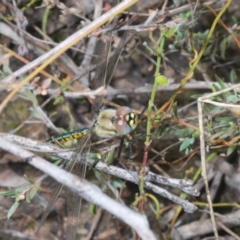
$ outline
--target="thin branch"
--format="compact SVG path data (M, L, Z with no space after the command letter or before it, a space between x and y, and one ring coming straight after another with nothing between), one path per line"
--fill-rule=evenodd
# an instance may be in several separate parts
M203 103L201 98L199 98L198 101L198 109L199 123L199 127L200 137L199 135L200 141L200 151L201 155L202 177L205 184L205 188L207 196L208 205L210 212L212 226L216 239L220 239L218 237L218 232L215 230L217 229L216 225L216 221L214 215L213 209L212 202L209 189L207 175L206 166L206 162L205 143L204 135L203 116L203 107L204 103Z
M182 239L194 239L195 237L202 238L199 236L203 236L207 234L211 234L213 231L212 225L211 223L211 219L202 220L202 219L197 221L193 221L189 224L186 224L181 226L176 229L179 233L181 235ZM240 224L240 209L229 214L218 216L217 223L217 229L221 229L222 224L219 224L220 221L227 226L232 227L238 227Z
M46 173L60 183L69 188L74 192L84 199L101 207L106 210L120 219L128 225L132 227L142 239L149 240L154 240L156 239L153 233L149 228L148 222L145 216L137 213L127 207L112 199L108 196L103 193L96 185L92 184L87 181L76 176L50 163L44 159L34 155L33 153L24 149L17 145L0 138L0 148L1 148L21 158L26 160L31 165Z
M92 32L123 11L138 1L136 0L125 0L116 6L91 23L70 36L62 42L57 46L30 63L26 65L31 66L31 69L37 66L42 62L41 66L40 66L31 73L20 83L19 83L17 87L12 90L0 105L0 113L1 113L13 96L18 92L21 87L25 85L37 75L41 71L73 45L74 45L85 37L92 33ZM23 67L8 77L3 80L4 83L10 82L18 76L20 71L23 75Z
M117 89L111 88L111 91L107 91L106 97L113 97L117 95L121 95L124 94L128 95L137 94L151 93L152 89L152 84L145 84L147 85L141 87L130 89L119 90ZM207 89L211 90L213 85L214 84L218 86L220 85L216 82L212 82L200 81L193 80L190 82L186 83L184 89L193 89L197 90L198 89ZM66 98L82 98L80 97L91 95L91 93L96 96L96 93L91 91L92 92L72 92L66 91L63 93ZM174 91L179 88L179 84L175 83L164 87L159 86L156 91ZM56 92L55 90L51 90L51 92L48 88L48 93L52 94ZM238 86L237 84L236 87Z
M147 172L144 178L146 188L174 202L182 206L186 212L193 213L198 208L193 204L180 198L160 187L150 182L154 182L160 184L177 188L185 192L194 196L199 196L199 192L193 186L193 180L175 179L167 178L156 174L151 172ZM42 143L29 139L15 135L11 134L4 133L0 133L0 137L1 137L13 143L20 145L25 148L33 151L54 153L57 156L66 160L72 160L73 151L71 150L62 149L52 144L48 143ZM113 166L109 166L102 162L98 162L94 168L98 170L118 177L134 183L139 184L139 177L137 172L127 170ZM94 164L95 160L88 158L88 165L91 166Z

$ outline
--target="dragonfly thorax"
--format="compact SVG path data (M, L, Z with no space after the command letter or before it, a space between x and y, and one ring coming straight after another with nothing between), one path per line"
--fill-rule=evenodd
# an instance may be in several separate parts
M138 120L138 116L128 107L121 107L116 110L114 109L106 109L101 111L98 116L97 119L94 129L95 133L99 136L105 138L111 138L113 137L126 135L136 128Z

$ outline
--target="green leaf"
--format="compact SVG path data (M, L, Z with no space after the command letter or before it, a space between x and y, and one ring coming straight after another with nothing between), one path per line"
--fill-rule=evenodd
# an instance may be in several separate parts
M58 95L55 99L55 100L53 104L54 105L58 105L56 104L60 103L64 101L64 99L62 95Z
M213 84L211 88L212 90L212 92L216 92L221 90L217 84Z
M31 199L28 191L25 195L25 199L27 203L31 203Z
M31 102L35 105L39 104L38 103L37 99L33 92L29 90L27 90L23 92L19 92L18 95L20 97L26 100L32 101Z
M220 139L224 139L229 137L229 134L227 133L222 133L224 134L220 136Z
M169 30L165 31L164 35L168 38L172 36L176 33L177 29L178 28L175 27L171 28Z
M96 170L94 170L95 177L98 179L102 179L102 173L100 171Z
M220 89L218 90L222 90L227 88L223 80L216 75L215 76L215 77L217 81L220 86ZM229 92L225 92L221 94L225 97L232 95L231 94L230 92Z
M174 102L173 107L173 113L174 117L178 119L178 113L177 102Z
M230 72L230 82L233 83L238 83L237 75L235 70L233 68Z
M223 122L227 124L228 126L229 124L229 123L235 120L235 117L231 116L220 116L213 119L217 122Z
M36 119L42 120L43 118L43 116L37 111L35 107L29 107L29 111L33 117L38 118Z
M8 212L7 216L8 220L13 214L15 212L19 205L19 201L16 201L11 207Z
M97 207L95 207L97 206L93 204L89 204L88 208L88 212L91 214L96 214Z
M10 67L9 66L9 59L5 59L3 66L2 70L3 69L4 76L8 76L12 74L12 71Z
M213 45L211 44L209 44L204 52L204 56L208 56L212 54L213 50ZM216 62L215 60L214 62Z
M4 192L0 192L0 196L4 196L4 197L8 196L15 197L16 194L15 191L10 188L9 189L9 190Z
M226 86L222 79L220 78L216 75L215 74L215 78L220 86L221 87L217 89L221 90L226 88Z
M89 152L88 154L89 158L93 159L94 161L95 159L95 165L98 161L102 161L101 160L103 161L102 157L100 153L96 152Z
M180 138L185 138L189 136L191 136L191 134L192 134L194 130L189 128L184 128L182 129L176 129L178 130L173 129L172 134L173 134L179 137Z
M161 138L169 131L170 127L169 123L164 123L160 125L157 131L157 139L160 139Z
M159 112L161 113L157 114L153 120L154 125L155 124L159 123L162 118L163 117L165 113L163 112ZM154 111L157 111L157 109L154 105Z
M33 199L33 198L36 194L40 187L41 183L40 182L36 182L32 188L29 193L30 200Z
M190 138L188 137L184 139L184 140L180 146L180 151L182 151L186 149L191 145L193 144L195 139L194 138Z
M240 100L239 96L235 95L232 95L227 97L227 102L234 103L236 103L240 101Z
M195 130L192 134L192 137L195 138L199 137L200 133L199 130Z
M188 155L191 151L192 153L192 149L189 147L190 148L186 148L185 151L185 155Z
M227 156L229 156L235 149L235 147L229 147L227 150Z
M104 164L105 162L108 166L112 164L114 159L113 157L114 153L114 150L111 150L107 152L104 159L103 158L104 162Z
M217 53L219 50L220 49L215 46L216 45L210 44L208 45L213 47L212 48L210 52L209 51L210 55L210 58L213 63L217 63L218 61L216 59L217 54L218 55ZM204 55L205 57L205 53L204 51Z
M121 188L125 186L124 182L119 179L118 180L114 180L112 183L112 184L114 187L114 188L118 189L116 188Z
M227 42L227 38L224 38L220 44L220 48L221 56L224 60L225 59L225 55Z
M51 159L54 161L58 161L61 160L58 156L54 155L51 155ZM56 163L56 165L57 165L57 164Z
M20 187L16 189L8 188L8 191L2 192L0 192L0 196L5 196L3 197L9 196L13 198L19 197L17 196L28 189L28 187L26 186L22 186L24 187Z
M24 177L29 183L34 184L36 182L34 178L29 177L25 174L24 173Z
M212 108L210 112L211 114L216 113L217 113L222 110L222 107L218 106L216 106Z
M169 82L167 77L166 77L163 75L159 75L155 77L155 79L159 85L163 87L167 86Z
M179 13L179 16L182 18L189 18L191 15L192 14L191 11L186 11Z
M195 94L191 96L191 98L196 99L197 99L203 96L202 94Z

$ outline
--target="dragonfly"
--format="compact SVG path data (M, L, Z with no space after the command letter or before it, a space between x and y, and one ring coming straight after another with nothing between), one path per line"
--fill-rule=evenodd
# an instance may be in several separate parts
M102 138L108 138L121 137L127 135L137 127L138 121L138 115L130 108L126 106L122 106L117 109L108 108L100 111L102 104L103 96L96 96L93 102L91 115L94 120L91 127L77 130L59 136L50 141L58 142L61 144L75 139L79 139L78 147L73 157L71 157L73 161L67 161L64 169L75 174L84 179L86 173L87 161L86 159L90 149L92 135L95 134ZM93 82L95 90L96 89L102 86L107 87L111 80L121 54L127 41L132 38L133 34L129 34L126 32L123 36L113 55L110 57L111 44L105 44L99 57L99 62L105 59L104 63L97 68ZM66 239L70 240L74 240L79 219L78 219L80 211L82 199L74 193L68 190L67 195L67 210L68 216L67 224ZM53 196L48 205L43 215L39 225L37 231L40 229L57 198L63 186L59 184L54 191Z

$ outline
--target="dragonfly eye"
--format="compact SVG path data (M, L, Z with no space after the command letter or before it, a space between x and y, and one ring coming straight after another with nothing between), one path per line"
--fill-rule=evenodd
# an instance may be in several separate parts
M133 113L132 109L128 107L119 107L116 112L116 116L115 120L114 125L117 131L120 135L124 135L128 134L133 130L136 128L138 122L138 118L137 114Z

